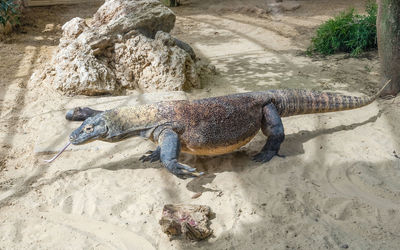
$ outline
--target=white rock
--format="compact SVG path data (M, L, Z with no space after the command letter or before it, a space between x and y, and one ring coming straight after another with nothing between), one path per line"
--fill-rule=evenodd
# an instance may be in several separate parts
M168 32L173 28L175 20L174 14L157 0L140 0L136 1L122 0L111 0L104 3L95 14L93 22L88 26L82 18L75 18L63 25L63 36L60 40L59 47L50 65L41 74L46 74L45 81L64 93L70 95L82 94L86 95L115 94L121 93L125 89L141 89L146 91L163 90L183 90L200 87L199 75L205 66L198 63L192 48L187 44L171 36Z
M86 24L84 19L77 17L75 18L74 18L69 21L62 26L63 33L63 37L70 39L74 39L80 35L88 26Z

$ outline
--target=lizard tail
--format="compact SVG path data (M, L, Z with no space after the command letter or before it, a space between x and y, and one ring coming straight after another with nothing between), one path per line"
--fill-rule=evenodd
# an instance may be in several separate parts
M358 97L354 96L349 96L326 92L321 92L306 90L283 90L285 93L276 93L275 100L279 100L276 104L281 116L288 116L304 114L319 113L339 111L354 109L368 105L378 98L386 86L390 83L390 79L375 95L371 96Z

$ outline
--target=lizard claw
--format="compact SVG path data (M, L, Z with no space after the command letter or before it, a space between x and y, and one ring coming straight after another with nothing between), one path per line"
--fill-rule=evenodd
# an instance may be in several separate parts
M196 169L189 166L183 164L179 164L178 167L179 169L183 169L189 171L189 172L193 172L197 170Z
M180 175L179 173L178 177L183 178L191 177L194 178L194 177L198 177L204 174L204 172L198 172L197 173L196 168L193 168L184 164L182 164L178 163L177 167L180 171Z
M198 172L194 170L195 171L189 171L185 169L180 171L182 172L181 173L183 174L177 175L179 178L186 179L188 177L193 178L198 177L204 175L204 172Z
M144 155L139 158L140 161L144 162L148 161L152 162L159 161L160 159L160 151L161 151L160 147L157 147L156 150L152 151L151 150L145 153L148 155Z
M278 153L275 155L281 158L286 158L286 155L282 155Z
M165 167L169 170L169 171L175 175L180 178L185 179L189 177L198 177L204 174L204 172L197 172L196 169L184 164L179 163L175 161L173 161Z
M203 173L205 172L201 172L193 171L195 172L191 172L187 173L188 177L195 178L195 177L199 177L205 174Z
M275 151L267 150L269 151L262 151L254 156L253 155L252 160L256 162L260 162L264 163L270 161L275 155L278 156L282 157Z

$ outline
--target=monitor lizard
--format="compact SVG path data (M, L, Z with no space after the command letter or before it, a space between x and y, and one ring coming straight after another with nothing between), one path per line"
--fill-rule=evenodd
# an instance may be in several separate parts
M280 145L284 141L285 135L281 118L296 115L340 111L358 108L370 104L381 94L382 89L372 97L365 97L348 96L334 93L291 89L241 93L195 100L164 101L152 104L120 107L104 111L95 110L88 108L76 108L67 112L66 119L71 120L83 120L82 125L70 134L69 140L71 144L78 145L97 140L109 142L118 142L134 136L140 136L149 139L158 145L154 151L147 152L140 160L153 162L160 161L172 173L181 178L202 175L196 169L178 162L179 154L183 152L196 155L217 155L229 153L248 143L260 130L267 137L267 141L259 153L253 156L253 160L257 162L268 162L273 156L279 156Z

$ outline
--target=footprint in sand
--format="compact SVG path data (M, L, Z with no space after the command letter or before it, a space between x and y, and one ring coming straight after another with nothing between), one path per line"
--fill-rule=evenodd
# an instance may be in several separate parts
M369 163L359 162L361 163L356 163L347 168L333 167L327 169L326 174L328 182L333 189L342 195L358 199L358 200L376 208L391 210L392 209L397 209L400 205L397 197L400 189L398 184L393 185L389 175L381 175L382 169L378 170L375 165L367 164Z
M64 212L69 214L72 213L73 201L73 200L72 196L67 196L69 197L66 197L64 201L63 200L61 207L62 205L62 209Z

